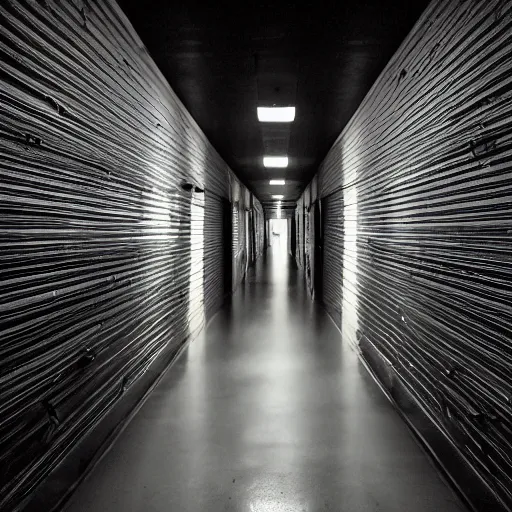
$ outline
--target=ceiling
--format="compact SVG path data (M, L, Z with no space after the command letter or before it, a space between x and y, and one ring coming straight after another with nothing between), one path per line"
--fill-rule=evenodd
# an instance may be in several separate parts
M393 54L428 4L425 0L268 1L250 2L236 1L200 2L196 0L119 0L120 4L168 81L214 146L240 178L264 204L272 203L271 194L284 194L284 206L293 204L315 173L319 164ZM256 107L274 105L295 105L296 120L289 124L258 123ZM262 161L263 154L288 154L288 169L264 169ZM286 186L269 186L270 178L285 178Z

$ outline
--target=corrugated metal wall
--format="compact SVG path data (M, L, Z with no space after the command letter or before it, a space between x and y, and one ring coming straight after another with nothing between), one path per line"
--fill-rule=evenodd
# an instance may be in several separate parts
M308 185L299 199L297 205L295 217L298 222L299 228L296 235L298 251L297 252L297 262L304 272L305 285L311 297L315 296L315 270L316 244L319 243L320 234L315 233L315 223L319 219L315 219L315 215L320 213L316 211L315 204L318 200L317 193L317 178L316 175L312 182Z
M327 290L324 299L337 316L341 307L341 326L344 338L357 346L395 397L406 392L458 448L502 501L512 508L512 377L512 279L511 274L512 224L512 1L462 1L434 0L391 61L325 159L319 173L319 191L326 209L326 287L335 271L342 283L342 297ZM339 241L343 233L343 249Z
M265 222L263 209L259 203L255 203L255 207L253 209L255 221L256 248L256 259L260 257L263 253L265 248L265 229L264 224Z
M304 203L304 267L306 286L311 296L313 294L314 264L314 212L311 206L311 203L309 195L309 190L308 188Z
M233 238L233 291L236 290L237 286L241 283L246 272L247 264L247 252L246 229L246 211L242 203L238 202L233 205L233 219L234 233L236 229L236 233Z
M152 364L159 358L169 358L184 341L204 325L205 308L209 317L220 304L223 291L221 250L223 217L219 197L231 198L233 186L245 197L249 192L240 185L171 90L119 8L113 1L49 0L44 2L6 0L0 4L0 195L0 509L11 511L139 380L151 374ZM244 230L235 228L235 241L247 235ZM245 266L246 256L241 255L234 266Z
M304 198L302 197L297 201L296 212L296 249L297 247L296 256L297 264L303 268L304 266L305 245L304 230Z
M225 271L225 266L224 257L225 253L224 244L232 242L225 239L224 227L223 222L225 204L222 198L206 191L205 196L205 210L207 214L204 219L204 290L205 314L207 319L211 318L223 303L225 291L224 287Z
M323 250L323 303L334 321L341 329L341 316L343 273L343 263L342 259L344 238L343 233L343 195L340 190L322 199L324 241Z

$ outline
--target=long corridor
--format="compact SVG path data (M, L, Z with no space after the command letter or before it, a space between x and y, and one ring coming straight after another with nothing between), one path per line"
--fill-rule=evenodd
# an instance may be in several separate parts
M308 512L328 510L348 512L461 511L466 509L438 474L389 402L357 359L355 353L341 342L340 334L322 308L308 299L301 276L287 255L277 246L260 259L232 300L211 322L202 336L191 343L167 372L142 408L73 496L65 510L69 512L197 512L201 511L280 512Z

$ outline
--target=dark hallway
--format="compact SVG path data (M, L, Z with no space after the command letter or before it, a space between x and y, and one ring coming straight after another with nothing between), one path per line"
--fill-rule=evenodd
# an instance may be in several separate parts
M302 275L277 241L249 272L246 281L233 297L232 305L223 308L208 326L205 333L188 347L164 376L148 400L85 482L78 489L65 510L69 512L107 511L111 512L172 511L311 512L329 510L340 512L391 512L411 510L417 512L460 512L465 510L449 487L442 480L387 399L358 360L353 350L339 342L339 332L322 308L308 299Z
M255 2L186 0L0 0L0 512L214 512L225 510L244 512L453 512L512 512L512 0L259 0Z

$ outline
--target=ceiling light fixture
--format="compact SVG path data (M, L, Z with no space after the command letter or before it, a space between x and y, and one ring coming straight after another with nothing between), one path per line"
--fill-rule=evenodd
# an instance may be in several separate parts
M268 156L263 158L263 163L265 167L270 168L284 168L288 166L288 157L286 156L274 157Z
M283 199L284 197L284 195L272 195L272 198L275 199Z
M271 185L285 185L285 180L279 179L273 179L275 180L270 180L269 183Z
M290 122L294 121L295 117L295 107L257 107L257 113L259 122Z

